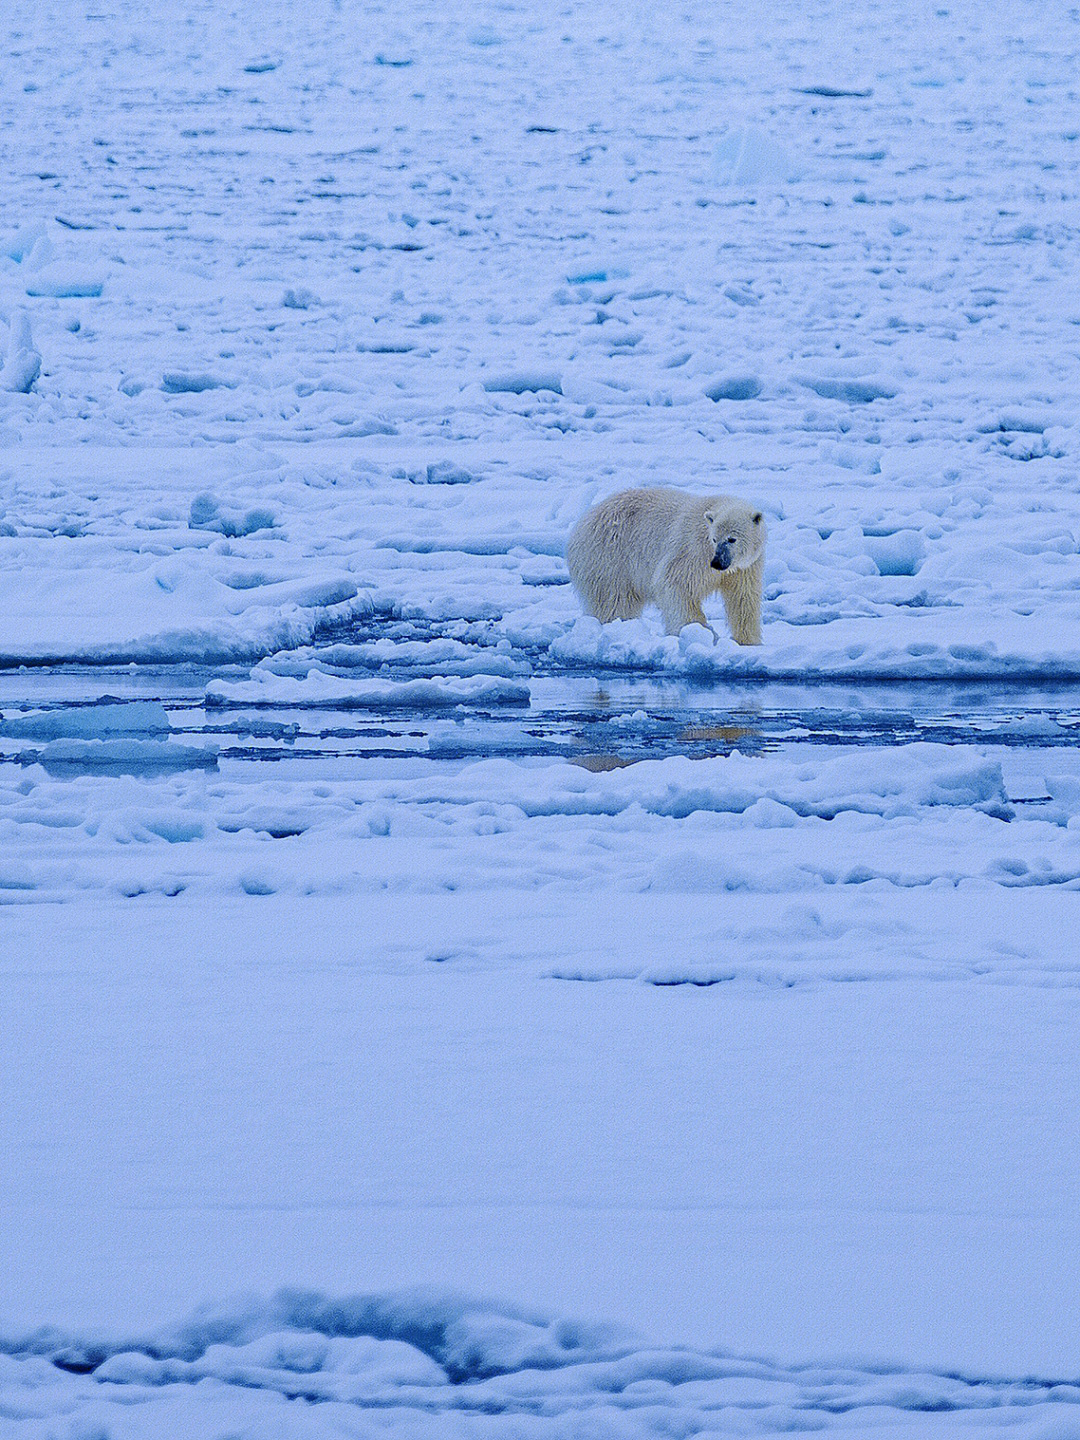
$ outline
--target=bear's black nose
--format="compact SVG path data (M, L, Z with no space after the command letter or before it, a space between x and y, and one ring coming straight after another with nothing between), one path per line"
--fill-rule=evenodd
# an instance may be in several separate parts
M730 567L732 560L732 546L727 540L718 545L714 557L710 563L712 568L723 571Z

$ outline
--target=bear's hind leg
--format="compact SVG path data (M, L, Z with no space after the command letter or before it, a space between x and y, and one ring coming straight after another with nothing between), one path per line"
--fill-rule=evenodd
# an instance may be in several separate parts
M640 595L624 592L617 592L601 596L593 593L584 597L586 610L604 625L615 620L625 620L637 618L642 612L644 601Z
M618 597L616 618L623 620L630 620L638 618L641 614L644 607L644 597L633 591L625 591Z
M660 607L665 627L665 634L676 635L688 624L698 624L708 629L715 639L719 639L716 632L710 624L701 607L684 597L675 597L668 594L661 600Z

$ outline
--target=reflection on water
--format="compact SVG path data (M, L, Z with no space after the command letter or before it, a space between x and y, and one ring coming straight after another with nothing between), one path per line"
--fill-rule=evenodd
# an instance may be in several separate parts
M500 756L543 763L558 756L598 773L646 759L677 755L700 758L738 752L749 755L798 746L888 746L924 740L1033 750L1075 748L1080 731L1080 686L918 683L802 684L757 681L713 683L649 674L546 673L529 677L529 707L459 707L453 712L421 706L406 712L270 707L250 711L206 711L202 703L206 685L212 678L238 678L235 668L128 667L12 670L0 673L0 711L6 719L26 710L77 709L89 715L108 695L116 705L158 700L169 718L167 761L180 765L174 746L213 742L222 770L270 760L289 776L356 775L373 762L412 774L420 767ZM0 735L0 761L31 763L32 740ZM104 752L92 761L133 759L138 771L163 756L105 757ZM40 756L63 773L73 773L57 752ZM417 671L382 671L382 678L416 679ZM190 765L209 765L204 752L182 759ZM92 758L84 753L76 758L84 771Z
M686 727L678 737L680 743L685 743L714 740L730 744L734 744L747 737L756 736L758 731L749 727L733 725L692 725Z

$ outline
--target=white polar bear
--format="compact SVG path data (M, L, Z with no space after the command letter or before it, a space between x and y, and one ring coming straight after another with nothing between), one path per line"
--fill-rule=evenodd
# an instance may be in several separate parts
M588 511L574 528L565 551L571 577L587 610L602 622L638 617L647 603L660 607L667 634L675 634L686 624L699 623L716 634L701 609L703 598L718 591L722 596L733 640L742 645L761 644L761 597L766 529L761 511L739 499L723 496L696 497L665 488L627 490L614 495Z

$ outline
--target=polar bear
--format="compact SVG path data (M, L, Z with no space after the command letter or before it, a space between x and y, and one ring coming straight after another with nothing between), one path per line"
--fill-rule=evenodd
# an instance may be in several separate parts
M668 635L693 622L706 626L718 638L701 609L703 598L717 591L722 595L733 640L742 645L760 645L762 576L766 528L760 509L729 496L697 497L665 487L621 491L589 510L571 532L566 553L571 579L588 611L602 622L638 617L647 603L659 606Z

